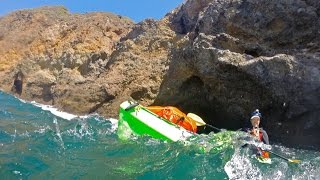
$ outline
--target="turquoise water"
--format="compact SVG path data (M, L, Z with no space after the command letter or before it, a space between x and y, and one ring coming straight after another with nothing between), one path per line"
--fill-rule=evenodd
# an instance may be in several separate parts
M147 137L138 137L132 136L127 140L120 140L117 134L117 120L103 118L97 115L91 115L87 117L81 117L70 120L55 116L51 112L27 102L23 102L16 98L0 91L0 179L275 179L320 179L320 152L289 148L279 145L272 145L273 151L286 157L303 160L298 164L289 163L276 157L272 157L273 164L262 164L252 157L250 151L246 148L239 148L240 141L243 134L239 132L225 132L200 136L185 142L168 143ZM218 143L224 140L224 144Z

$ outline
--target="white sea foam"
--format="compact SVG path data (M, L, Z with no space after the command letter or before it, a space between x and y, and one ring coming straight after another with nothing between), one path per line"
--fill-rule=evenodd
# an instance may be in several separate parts
M112 125L111 130L113 132L115 132L118 127L118 120L113 118L107 118L109 119L106 119L110 121Z
M50 105L46 105L38 103L34 101L29 102L19 98L15 96L15 98L16 98L23 103L30 103L35 106L40 107L42 110L51 112L54 115L58 117L60 117L67 120L71 120L75 118L87 118L90 116L96 116L94 115L100 116L97 114L92 114L83 116L79 116L69 113L61 111L54 107ZM111 130L112 133L115 132L118 127L118 120L113 118L107 118L106 120L110 121L112 125Z
M43 110L48 111L55 115L56 116L60 117L67 120L71 120L75 118L87 118L91 115L80 116L79 116L69 113L61 111L54 107L49 105L45 105L38 103L34 101L32 101L31 104L33 104L35 106L39 107ZM114 133L118 126L118 120L113 118L107 118L109 119L105 119L110 121L112 125L111 130ZM94 114L90 114L92 115Z
M261 173L259 169L252 164L249 158L245 155L241 155L238 148L236 150L231 159L225 164L224 169L229 179L238 179L242 180L249 179L263 179Z
M60 117L67 120L70 120L74 118L85 118L89 116L79 116L69 113L61 111L54 107L53 106L40 104L34 101L33 101L30 103L36 106L41 108L42 110L49 111L56 116Z
M16 97L17 99L23 103L28 103L24 100Z
M41 104L34 101L29 102L35 106L40 107L42 110L49 111L56 116L60 117L67 120L71 120L71 119L79 117L81 118L85 118L88 116L79 116L69 113L61 111L54 107L53 106ZM23 103L28 103L28 102L24 100L19 98L20 97L13 96Z

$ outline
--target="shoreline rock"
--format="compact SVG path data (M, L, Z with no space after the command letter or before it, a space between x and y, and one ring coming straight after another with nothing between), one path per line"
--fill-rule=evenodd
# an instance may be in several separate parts
M189 0L159 21L148 19L136 24L126 18L108 13L93 13L81 15L72 15L61 7L19 11L0 18L0 32L13 32L6 36L0 34L0 45L8 45L0 52L3 56L0 63L1 88L10 93L15 77L20 71L24 76L21 97L27 100L37 99L42 103L53 105L68 112L79 114L95 112L107 117L117 117L119 104L131 96L144 105L169 105L176 106L185 112L193 112L201 116L208 123L216 126L235 130L249 123L249 113L258 107L263 114L262 124L269 134L272 141L294 146L311 147L320 148L320 123L319 119L320 111L320 16L320 3L315 0L298 1L272 0L255 1L251 0L200 0ZM12 29L3 25L14 20L18 21L11 25L18 28ZM12 59L12 63L8 63L8 59Z

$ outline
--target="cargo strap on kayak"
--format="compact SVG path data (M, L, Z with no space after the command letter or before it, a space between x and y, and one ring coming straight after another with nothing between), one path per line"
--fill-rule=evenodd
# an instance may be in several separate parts
M131 104L129 106L124 109L126 111L131 109L139 105L139 103L131 101L127 101Z

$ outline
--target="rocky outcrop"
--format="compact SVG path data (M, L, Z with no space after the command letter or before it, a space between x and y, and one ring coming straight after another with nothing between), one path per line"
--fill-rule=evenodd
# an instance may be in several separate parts
M2 18L2 24L7 24L21 16L18 20L19 27L14 30L4 28L9 34L12 30L19 40L20 36L19 29L36 31L28 34L31 43L23 44L24 41L12 41L12 46L6 45L7 52L2 52L9 57L0 61L2 63L10 62L9 50L15 50L18 46L23 47L19 52L20 59L16 58L14 63L8 63L10 67L4 67L0 73L6 74L2 80L1 88L7 91L17 92L21 88L20 97L29 100L35 100L42 103L54 105L62 110L78 114L84 114L97 112L108 117L117 117L119 105L123 100L132 97L146 104L152 103L156 96L168 63L168 54L176 40L176 34L167 25L167 19L158 22L153 20L146 20L138 24L134 24L126 18L106 13L94 13L79 15L71 15L62 7L46 7L38 9L19 11ZM21 87L13 86L16 77L19 72L25 78ZM11 44L10 38L3 39L3 44ZM39 16L39 20L28 21ZM35 32L39 35L34 36Z
M96 105L96 99L100 100L103 93L97 90L87 90L95 87L89 87L89 84L95 80L103 71L118 41L130 31L134 24L130 19L109 13L70 14L64 7L44 7L39 9L17 11L5 16L0 19L0 43L1 47L0 66L0 74L2 78L1 88L7 91L13 90L18 92L17 86L12 87L13 82L18 73L23 75L24 80L21 86L22 92L19 93L22 98L29 100L35 100L42 103L55 105L67 111L75 113L88 113L89 109ZM86 96L91 98L82 98Z
M252 1L248 0L228 1L200 1L190 0L170 16L172 22L171 26L178 32L188 37L187 43L183 46L172 51L172 57L169 70L156 101L160 103L170 102L181 106L188 111L195 111L215 124L220 127L236 129L248 122L249 113L257 107L265 114L262 123L271 135L272 140L276 140L290 144L310 145L320 147L319 135L320 125L319 117L320 113L320 35L319 29L320 25L319 12L320 7L318 1ZM170 90L165 89L170 86Z
M290 145L295 145L320 147L320 120L320 38L320 3L315 0L286 1L282 0L189 0L159 21L148 19L136 24L123 17L104 13L97 13L77 15L71 15L65 9L60 7L39 9L15 12L0 19L0 34L0 43L5 46L0 51L1 55L0 64L1 88L8 91L20 92L22 98L52 104L66 111L81 114L96 112L108 117L117 117L119 104L130 96L146 105L171 105L179 107L185 112L194 112L200 115L206 122L222 128L237 129L248 123L249 113L258 107L263 113L262 124L269 133L272 141L277 141ZM11 21L15 28L7 26ZM19 32L25 34L20 37Z

